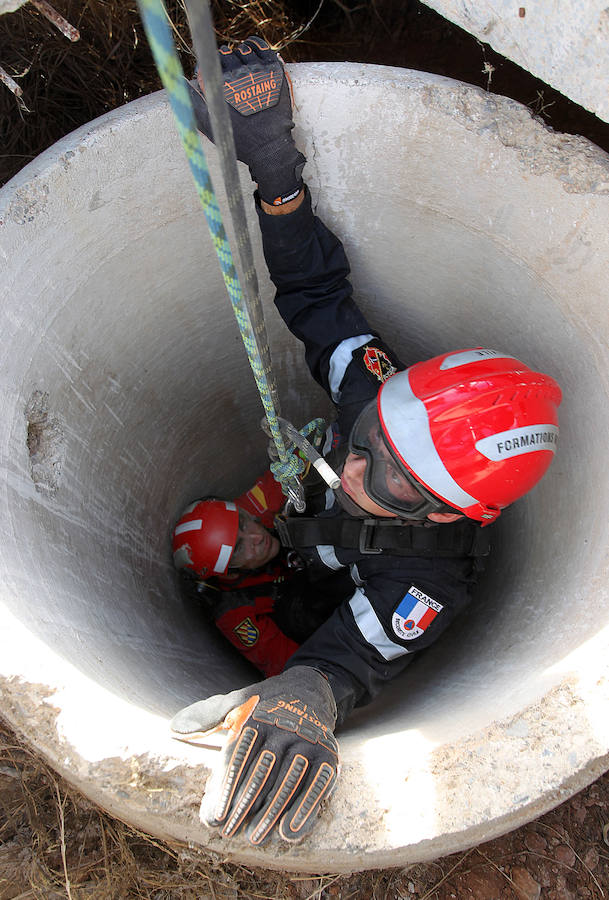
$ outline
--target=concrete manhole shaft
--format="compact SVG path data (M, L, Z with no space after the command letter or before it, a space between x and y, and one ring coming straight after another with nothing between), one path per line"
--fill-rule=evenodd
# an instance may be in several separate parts
M498 835L552 807L606 770L609 741L606 541L608 414L609 157L584 139L552 133L517 103L447 79L397 69L349 64L294 65L297 134L309 161L305 173L319 212L346 243L357 298L371 320L408 362L461 346L498 347L556 377L564 391L560 451L547 478L502 518L494 561L472 610L372 706L355 714L341 735L344 775L312 839L295 848L248 849L239 838L225 845L198 823L198 805L214 750L196 750L168 739L167 719L187 702L247 683L252 674L180 599L171 564L170 527L187 502L203 494L235 494L245 489L266 463L259 402L164 94L146 97L81 128L34 161L0 192L0 250L6 294L2 303L2 425L1 656L2 713L53 765L109 811L160 837L180 838L247 862L299 871L347 871L432 858ZM252 225L276 373L286 416L300 424L329 409L304 368L301 351L274 313L251 205ZM211 152L212 176L221 181Z

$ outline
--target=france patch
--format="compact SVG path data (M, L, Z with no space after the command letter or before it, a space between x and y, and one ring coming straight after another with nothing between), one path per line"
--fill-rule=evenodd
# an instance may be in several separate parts
M413 585L412 585L405 596L401 600L393 614L392 621L393 629L397 636L403 640L412 640L422 635L426 629L442 610L443 606Z

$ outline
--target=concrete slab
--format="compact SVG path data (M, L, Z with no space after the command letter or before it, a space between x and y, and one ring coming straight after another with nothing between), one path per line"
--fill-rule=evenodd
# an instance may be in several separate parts
M426 4L500 53L606 122L609 122L609 9L604 0L543 0L529 4L522 0L520 5L509 0L489 0L479 3L468 0L423 0Z

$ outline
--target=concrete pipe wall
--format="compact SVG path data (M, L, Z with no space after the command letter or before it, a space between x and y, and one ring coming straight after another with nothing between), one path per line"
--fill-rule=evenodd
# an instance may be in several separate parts
M198 822L198 804L217 751L186 746L168 738L168 719L184 704L257 678L180 597L171 563L169 530L184 504L201 494L241 492L266 465L265 440L257 425L262 412L164 94L155 94L109 114L70 135L29 165L1 192L2 330L1 709L12 725L67 778L112 813L159 837L183 840L239 861L294 871L343 872L430 859L496 836L541 814L599 776L608 766L608 606L606 568L609 424L606 289L609 279L609 157L583 139L550 132L515 102L436 76L377 66L315 64L294 66L297 136L309 159L305 173L320 213L346 242L357 297L372 321L408 361L473 344L501 348L555 376L564 388L561 447L549 474L531 494L500 518L493 561L471 610L371 706L356 712L341 733L343 776L312 837L299 846L249 849L241 838L224 842ZM251 218L275 367L286 414L300 424L329 407L304 368L301 351L274 312L252 210Z
M518 6L508 0L493 0L492 4L483 4L470 0L423 0L427 5L477 38L479 42L487 43L495 50L603 120L609 123L609 96L607 89L609 46L609 9L604 0L549 0Z

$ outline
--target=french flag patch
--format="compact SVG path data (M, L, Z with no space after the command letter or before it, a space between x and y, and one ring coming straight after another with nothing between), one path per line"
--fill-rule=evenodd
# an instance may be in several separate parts
M444 606L413 585L402 599L393 614L392 625L397 636L403 640L412 640L422 635L426 629L442 610Z

